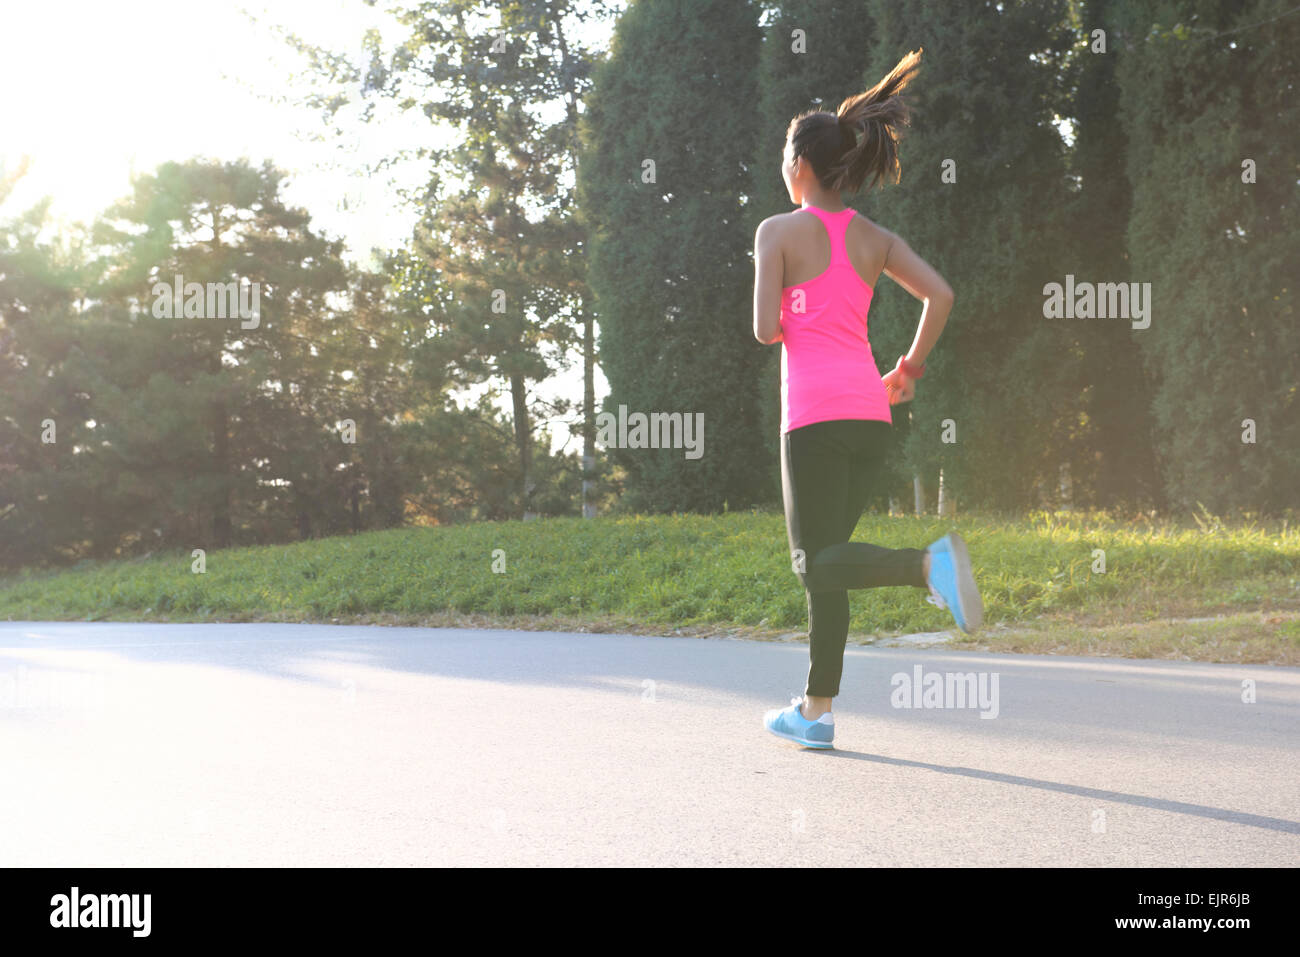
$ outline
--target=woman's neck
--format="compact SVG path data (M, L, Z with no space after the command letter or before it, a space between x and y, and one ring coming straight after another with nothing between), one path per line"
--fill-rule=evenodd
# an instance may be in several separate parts
M847 208L840 194L825 192L814 195L804 195L802 206L813 206L828 212L840 212Z

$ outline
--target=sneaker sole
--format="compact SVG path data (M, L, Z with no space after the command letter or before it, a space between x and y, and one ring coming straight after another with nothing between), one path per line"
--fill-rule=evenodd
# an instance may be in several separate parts
M966 544L957 532L951 532L950 539L958 586L959 609L967 627L961 629L968 634L982 626L983 612L982 599L973 578L969 556Z
M811 742L791 734L779 731L769 727L767 730L772 734L785 739L793 741L805 747L819 749L833 749L833 742Z

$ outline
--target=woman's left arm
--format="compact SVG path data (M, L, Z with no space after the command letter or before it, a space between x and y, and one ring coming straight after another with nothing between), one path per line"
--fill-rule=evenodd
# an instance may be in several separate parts
M755 339L764 344L773 344L782 340L781 323L781 303L783 272L783 257L776 233L777 224L773 218L768 218L759 225L755 235L755 278L753 300L753 322Z

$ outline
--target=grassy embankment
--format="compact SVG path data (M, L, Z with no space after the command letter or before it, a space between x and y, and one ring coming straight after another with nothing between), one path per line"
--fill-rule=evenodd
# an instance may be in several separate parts
M286 621L444 625L789 639L806 634L804 594L790 569L783 518L778 514L733 513L725 515L544 520L387 531L282 545L209 551L203 574L192 573L190 552L180 551L127 561L84 564L64 571L27 571L0 579L0 620ZM968 542L985 605L985 629L971 637L959 633L949 614L925 602L920 589L894 588L852 591L851 642L868 643L916 633L946 632L950 648L1300 665L1300 533L1281 524L1229 526L1213 521L1191 526L1118 522L1102 516L1037 513L1015 521L964 514L955 521L864 515L853 538L893 547L922 547L955 527ZM1095 548L1105 551L1105 573L1093 572ZM495 550L504 558L504 572L493 572Z

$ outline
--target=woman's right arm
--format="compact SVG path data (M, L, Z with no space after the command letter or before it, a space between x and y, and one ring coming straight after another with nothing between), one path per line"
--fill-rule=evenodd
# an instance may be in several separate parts
M902 238L892 233L887 233L890 242L883 272L924 304L921 320L911 348L905 358L909 366L921 366L941 334L954 301L954 292L938 272L914 252Z

